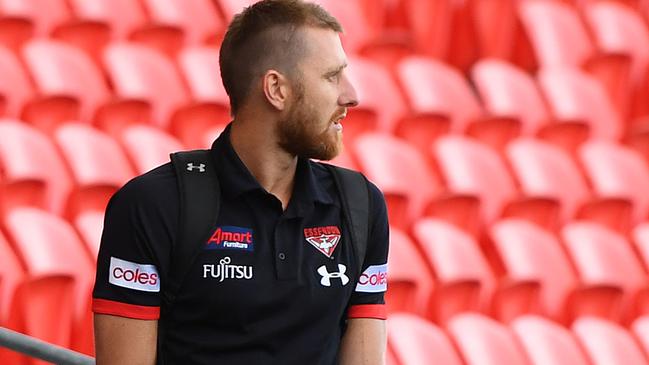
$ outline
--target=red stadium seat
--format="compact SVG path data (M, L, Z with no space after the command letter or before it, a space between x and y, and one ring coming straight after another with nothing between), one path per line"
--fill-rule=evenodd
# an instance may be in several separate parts
M640 349L640 348L629 332L622 327L613 323L599 318L589 317L584 317L576 320L572 326L572 330L591 360L591 364L596 365L622 364L629 365L642 365L647 364L647 359Z
M649 354L649 316L645 315L638 318L631 325L630 329L635 336L639 343L645 354Z
M25 123L17 120L0 119L0 177L1 194L0 201L4 211L19 206L34 206L58 214L62 213L66 199L72 187L72 182L62 157L51 140L42 133Z
M145 23L147 19L143 8L140 1L126 0L95 0L91 1L85 0L68 0L76 18L88 22L94 22L100 24L104 24L108 26L113 39L125 39L136 29Z
M427 264L419 252L414 242L402 231L393 227L390 231L390 248L388 261L390 265L388 272L388 286L390 290L386 292L386 301L388 309L388 313L403 312L408 312L419 315L425 315L433 287L432 274Z
M499 265L504 275L504 280L512 284L520 283L521 295L518 304L519 308L511 308L514 314L533 311L540 309L542 314L550 316L558 320L565 320L565 315L564 309L567 304L569 296L578 284L577 279L570 262L557 238L547 231L526 221L517 219L507 219L498 222L491 226L489 233ZM536 299L535 303L524 302L525 299ZM536 288L539 293L533 293Z
M79 235L84 242L90 257L94 260L97 258L103 229L104 213L100 211L87 211L78 215L73 223Z
M622 123L619 115L602 85L597 80L585 73L576 69L566 68L542 69L538 75L541 88L547 98L556 119L560 121L581 122L590 126L590 138L620 139L622 131Z
M9 317L11 310L11 305L16 290L24 278L24 271L20 260L17 256L4 235L0 232L0 262L3 262L0 266L0 326L6 326L9 321Z
M568 224L562 229L561 234L567 250L575 265L580 279L581 289L576 294L570 308L574 316L583 315L594 315L615 320L627 320L633 316L637 310L646 312L647 304L647 276L642 267L629 242L621 235L598 224L582 221Z
M481 208L481 216L484 221L490 222L502 215L506 204L517 196L516 187L503 161L496 151L484 144L469 138L454 135L450 135L438 139L433 147L433 153L448 189L451 193L473 196L480 200Z
M68 200L65 216L72 221L78 214L86 210L96 210L103 211L111 195L134 175L127 158L116 141L103 133L86 125L78 123L68 123L61 126L55 133L54 137L57 144L64 156L72 173L76 185Z
M425 258L434 272L436 285L428 311L427 317L432 319L439 323L444 323L451 317L459 312L482 310L488 307L487 299L491 299L494 289L494 279L491 270L476 241L470 236L458 228L444 221L427 218L419 221L413 226L413 233Z
M195 105L183 109L177 112L171 123L172 133L178 136L187 145L193 148L204 147L205 129L222 128L231 120L229 98L225 90L220 76L219 57L219 51L213 47L201 46L185 47L180 53L178 62L183 76L187 83ZM210 137L209 146L213 139Z
M637 251L645 266L644 267L649 270L649 222L644 222L637 225L633 230L631 235Z
M428 364L433 358L436 363L447 365L462 365L463 361L453 346L447 335L442 329L420 317L407 314L396 314L389 317L387 322L388 332L388 345L397 360L397 364L402 365Z
M497 59L482 59L473 66L472 73L472 78L488 112L493 115L514 118L520 121L522 125L522 134L532 135L548 124L551 118L535 80L526 72L505 61Z
M0 7L0 43L1 43L17 51L23 43L33 36L48 36L52 29L56 26L68 20L70 16L70 13L65 0L0 0Z
M414 219L423 214L426 206L440 189L440 183L435 175L430 170L425 159L418 150L397 138L386 134L374 133L367 133L357 138L356 143L351 147L362 171L383 190L386 197L390 222L397 227L402 229L407 230Z
M629 200L633 205L633 219L636 223L649 217L649 195L644 187L649 186L649 165L637 152L616 143L604 141L592 141L583 145L579 152L580 161L583 166L596 194L600 196ZM624 226L623 233L630 227Z
M404 90L413 114L417 115L426 116L427 123L450 124L451 131L460 132L465 132L488 143L498 147L520 133L520 123L510 118L485 117L483 109L463 75L457 70L439 61L421 57L408 57L398 64L397 71L397 76ZM442 127L434 125L430 128L443 131Z
M517 343L512 331L503 325L493 320L479 314L471 313L459 315L453 318L448 325L448 331L455 342L466 364L471 365L525 365L529 364L524 352Z
M539 316L527 315L515 319L510 325L511 329L514 333L524 349L531 363L535 365L589 365L590 363L587 357L579 345L572 332L558 324Z
M33 87L28 76L16 55L7 48L0 46L0 83L0 114L12 117L19 117L25 104L32 99L34 92ZM2 26L0 23L0 34Z
M121 144L124 148L132 164L135 168L135 173L139 175L169 161L169 154L178 151L183 150L184 146L175 138L158 129L144 125L134 125L125 129L122 134L120 140Z
M209 41L215 44L219 43L225 27L212 1L208 0L142 0L143 3L151 18L152 23L146 30L146 34L135 34L134 39L143 40L148 43L156 45L166 50L172 54L182 46L182 40L189 44L195 44ZM175 39L169 39L169 34L176 31L181 38ZM179 39L181 43L177 43Z
M386 68L377 63L365 58L350 56L348 60L349 66L346 71L351 83L355 87L359 101L359 106L348 109L348 114L344 121L344 138L347 143L353 142L361 133L371 131L394 132L398 121L407 113L407 108L396 83ZM418 134L424 132L422 128L418 128ZM428 134L423 137L429 138ZM400 132L396 134L403 136Z
M519 16L525 32L532 44L538 64L543 67L556 66L569 66L580 67L594 54L594 48L589 38L587 31L576 10L564 2L548 0L522 1L519 6Z
M577 165L565 151L555 146L537 139L527 138L520 138L511 142L506 149L506 156L514 174L521 187L522 192L529 196L545 197L561 204L561 219L565 221L573 217L579 208L589 197L588 186Z
M630 87L639 87L645 79L649 62L649 31L640 13L622 3L610 2L592 2L587 4L584 12L585 18L593 31L598 48L603 52L611 54L627 55L631 60L630 71L631 85L626 85L624 79L619 80L621 88L619 98L630 98ZM623 100L616 100L620 105L622 113L630 106Z
M58 41L39 39L28 42L23 49L23 55L35 82L38 91L41 96L39 101L25 110L25 118L31 123L48 132L56 128L59 123L75 120L91 121L98 106L106 102L109 96L109 91L101 72L88 56L78 49L74 47Z
M10 237L26 268L27 280L16 294L17 305L12 313L13 323L26 333L66 347L70 345L74 348L88 353L92 352L92 333L90 309L90 294L94 280L94 267L79 238L67 222L58 217L34 208L17 208L9 213L4 222Z

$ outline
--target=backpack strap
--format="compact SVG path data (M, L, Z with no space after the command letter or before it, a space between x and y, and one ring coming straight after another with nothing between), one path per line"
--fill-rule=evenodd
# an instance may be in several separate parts
M167 283L163 287L163 299L168 308L172 306L190 268L201 250L200 242L205 242L209 239L210 231L216 224L220 208L220 186L213 161L209 150L195 150L172 153L170 157L175 170L178 184L180 206L178 236L172 248L170 269L166 278Z
M335 182L339 194L342 205L344 218L351 233L351 240L358 266L357 273L356 273L359 278L362 272L368 244L369 228L369 192L367 180L361 173L332 165L324 164L331 172Z

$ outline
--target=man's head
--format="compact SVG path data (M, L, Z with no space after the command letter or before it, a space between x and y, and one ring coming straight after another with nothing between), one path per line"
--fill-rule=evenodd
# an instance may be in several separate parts
M345 116L347 107L357 105L355 91L343 73L347 62L338 34L343 30L337 20L318 5L297 0L263 0L247 8L233 19L224 38L220 54L221 74L225 88L230 98L232 113L236 117L240 110L248 105L261 105L275 117L278 142L283 149L295 155L321 159L332 159L341 149L341 126L338 122Z

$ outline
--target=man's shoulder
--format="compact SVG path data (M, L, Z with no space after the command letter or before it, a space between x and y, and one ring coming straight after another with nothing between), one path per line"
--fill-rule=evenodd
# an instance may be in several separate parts
M324 162L310 160L310 161L315 178L322 183L326 188L333 189L332 192L337 194L335 190L335 185L328 166L333 166L336 168L349 170L361 174L367 182L371 205L373 207L377 207L384 203L384 198L383 194L376 184L366 178L362 172L347 168L337 166Z
M132 203L143 203L158 204L167 202L171 199L177 201L178 197L178 186L175 172L171 163L168 162L130 180L113 196L113 200L123 200Z

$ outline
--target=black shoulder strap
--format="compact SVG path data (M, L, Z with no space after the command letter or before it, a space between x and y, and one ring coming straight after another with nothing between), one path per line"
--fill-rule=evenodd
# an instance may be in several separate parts
M168 306L172 306L180 288L192 264L200 252L201 246L196 243L208 241L210 234L209 230L215 226L220 208L220 187L214 164L209 150L195 150L171 153L171 160L175 170L178 183L180 202L180 215L178 235L171 253L171 260L169 273L166 277L167 284L163 286L163 298Z
M354 248L354 252L358 262L357 277L361 275L368 244L369 226L369 193L367 181L361 173L351 170L327 164L325 164L331 172L340 195L342 204L344 217L351 233L352 244Z

